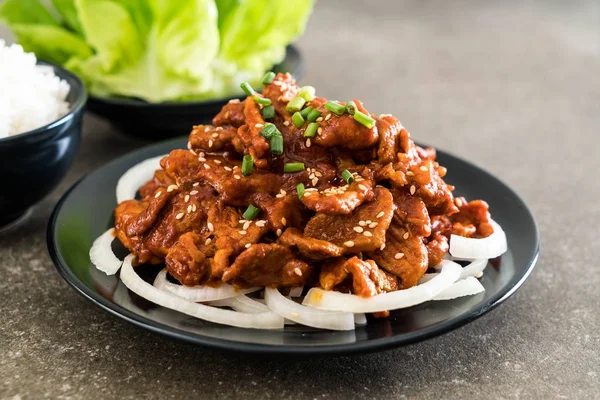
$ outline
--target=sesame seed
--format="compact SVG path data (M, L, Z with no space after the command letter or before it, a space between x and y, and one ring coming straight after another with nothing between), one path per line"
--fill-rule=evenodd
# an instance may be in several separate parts
M359 226L355 226L354 228L353 226L353 230L359 233L362 233L364 229L363 228Z
M220 165L222 162L223 161L217 160L213 160L213 162Z
M428 171L428 168L426 166L422 166L421 165L420 170L424 172Z
M230 102L228 103L233 104L240 103L240 100L238 99L232 99L228 101Z
M245 222L243 226L243 230L246 231L249 227L251 225L251 221L246 221L248 222Z
M323 176L321 172L317 171L315 171L314 173L318 178L319 176L319 178Z
M157 198L162 194L162 191L158 191L155 195L154 197Z
M247 243L245 246L246 249L251 247L251 243Z
M211 238L207 238L205 242L205 245L208 246L212 241L212 239Z
M277 198L281 198L286 197L282 194L280 193L275 196Z
M406 174L408 176L414 176L414 173L411 171L407 171Z
M205 153L204 152L200 152L198 155L201 157L204 157L205 155Z
M373 222L369 224L369 228L374 228L378 226L378 223L377 222Z
M346 241L344 244L345 246L350 248L354 246L354 242L352 241Z
M198 194L198 191L196 190L192 190L190 193L190 195L194 195Z
M230 167L228 166L227 166L224 167L225 170L230 172L234 170Z
M370 231L367 231L363 232L363 235L367 237L371 237L373 236L371 232Z
M315 178L315 174L313 173L312 172L309 176L309 180L310 178L311 180Z
M379 249L381 250L379 251L383 251L385 249L386 245L384 242L380 247Z
M210 129L210 128L208 125L206 128L205 126L204 132L208 132Z
M385 211L382 211L378 213L376 217L379 218L383 217L385 213L383 212Z
M181 212L176 215L176 219L182 219L184 215L184 214L185 213Z
M430 233L431 231L431 229L429 225L424 225L424 228L425 232Z
M475 276L475 278L479 279L480 278L483 276L483 271L478 272Z
M211 134L212 138L218 138L219 136L219 134L215 132L214 134L213 132L212 136Z
M285 196L287 193L285 190L281 189L280 188L280 193Z
M214 225L210 222L209 223L208 221L207 226L210 232L214 231Z
M457 207L461 208L463 204L462 200L458 198L455 198L454 200Z
M414 194L416 191L416 187L413 185L411 185L410 190L410 194L413 195L414 195Z
M373 222L370 220L366 220L365 222L367 225Z
M331 115L332 114L328 114L326 115L324 120L327 121L330 119Z
M323 117L318 117L316 120L316 122L322 122L323 121Z
M238 175L234 175L234 178L239 180L240 179L242 178Z
M197 209L197 208L196 204L193 204L192 206L192 210L194 213Z
M210 166L208 164L204 164L204 168L206 169L210 169Z
M243 224L248 221L244 219L241 219L238 221L240 224Z
M265 226L267 221L263 220L260 220L256 222L256 226L259 227L263 227Z
M260 123L256 123L258 124L255 124L255 128L260 128L264 127L264 124Z
M403 235L403 239L405 239L405 240L409 238L409 232L407 232Z
M294 273L299 276L302 276L302 270L301 272L300 268L296 267L294 270Z
M401 259L404 255L405 254L398 252L400 253L396 253L394 256L395 259L397 260Z
M368 189L365 185L361 184L358 185L358 186L361 190L365 191L369 190Z
M247 232L245 230L241 230L237 232L241 235L246 235Z
M199 182L196 182L191 186L195 187L199 186Z
M220 126L215 129L218 131L224 130L223 129L223 127Z
M287 120L283 122L284 127L285 126L289 126L290 122L289 124L289 120L288 122Z
M318 182L318 178L314 177L316 178L313 178L311 182L313 186L316 186Z
M317 134L321 135L322 133L322 129L323 131L322 127L319 127L317 130Z
M202 156L201 155L198 159L198 161L202 162L206 162L206 159Z
M305 144L307 148L311 147L311 139L309 138L308 137Z
M282 232L282 231L281 229L277 229L276 234L277 236L281 236Z
M178 189L178 186L176 185L170 185L169 187L168 185L167 192L171 192L176 189Z
M275 81L272 82L272 83L277 86L281 86L283 83L283 81L277 80Z
M191 213L192 209L192 205L190 205L192 204L188 205L187 209L187 213Z
M187 144L187 148L190 149L191 149L192 146L190 141L188 141Z
M184 199L184 202L188 203L187 202L189 201L190 197L189 195L186 195Z
M209 148L211 148L213 145L213 141L211 138L208 143Z
M361 220L360 222L359 220L359 225L363 227L367 225L366 222Z
M287 221L285 217L282 217L281 219L281 223L284 227L285 225L286 227Z

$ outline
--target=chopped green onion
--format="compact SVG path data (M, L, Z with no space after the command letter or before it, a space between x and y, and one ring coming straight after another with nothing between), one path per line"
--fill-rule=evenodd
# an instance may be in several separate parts
M268 71L264 76L262 80L262 84L265 85L270 84L274 79L276 75L274 72Z
M271 105L272 101L268 98L261 97L257 96L253 96L254 99L257 104L261 104L267 106Z
M345 111L345 106L333 101L329 101L325 104L325 108L335 114L339 116L343 115Z
M342 172L342 178L349 184L350 184L354 181L354 177L351 172L350 173L347 169Z
M275 125L271 123L270 123L265 124L265 125L260 132L261 135L267 139L270 139L272 136L279 135L281 136L281 134Z
M307 127L304 134L304 137L313 137L315 136L319 126L319 124L315 122L311 122Z
M249 96L251 96L255 94L255 92L254 90L248 82L242 82L240 86L245 93Z
M285 163L284 166L284 173L290 173L303 171L305 168L304 163L298 162L294 162L296 163Z
M311 86L303 86L300 90L298 95L303 98L307 101L311 101L314 100L315 96L315 88Z
M309 122L313 122L322 115L321 111L314 109L308 113L307 119Z
M295 112L292 116L292 121L296 128L300 129L304 124L305 120L300 113L301 112Z
M301 201L304 194L305 188L303 183L299 183L297 186L297 189L298 197Z
M367 115L357 110L356 110L353 117L358 122L366 127L370 129L374 126L376 121L374 119Z
M305 105L306 101L305 99L299 96L295 96L287 105L286 108L288 112L293 113L301 110L304 105Z
M300 113L305 120L308 116L308 114L314 109L310 106L308 106L300 111Z
M245 212L243 213L242 218L246 220L254 220L258 215L260 211L260 209L252 205L249 205Z
M252 173L253 165L253 157L250 155L244 155L241 170L243 175L246 176L250 175Z
M261 110L261 114L264 120L271 120L275 118L275 111L273 106L271 105L265 107Z
M270 146L272 154L276 155L280 155L283 154L283 137L280 135L273 135L271 138Z
M354 114L357 109L357 107L354 101L348 101L346 104L345 109L346 107L346 112L351 115L355 115Z

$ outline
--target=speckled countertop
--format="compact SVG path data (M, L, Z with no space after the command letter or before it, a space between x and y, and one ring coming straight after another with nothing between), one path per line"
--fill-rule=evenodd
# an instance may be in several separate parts
M598 1L444 1L374 2L321 0L299 45L307 59L307 73L301 82L313 84L326 98L362 98L371 111L396 114L416 139L471 159L514 187L531 207L539 223L542 236L542 256L528 282L504 305L463 328L426 342L386 352L349 357L293 360L215 353L142 330L101 311L70 289L55 271L46 250L45 229L50 212L62 193L80 176L143 144L120 136L107 122L88 114L85 121L84 143L70 174L21 226L0 235L0 398L246 398L426 398L564 398L581 399L600 398L600 344L598 238L600 184L595 177L600 169L600 5Z

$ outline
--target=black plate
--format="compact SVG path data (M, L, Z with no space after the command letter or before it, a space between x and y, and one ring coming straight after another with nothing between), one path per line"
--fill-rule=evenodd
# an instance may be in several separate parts
M90 95L88 102L88 109L96 114L106 118L124 134L148 140L158 140L175 138L190 132L191 126L210 122L213 118L229 100L237 98L242 100L246 95L240 95L224 98L201 101L179 102L151 103L142 100L124 97L114 97L106 98ZM271 69L275 72L289 72L294 78L299 79L304 71L304 61L300 52L293 44L286 47L286 54L284 60Z
M156 332L193 343L229 350L268 353L346 353L382 349L414 343L449 331L470 322L503 302L519 288L533 269L539 252L539 234L534 218L522 200L507 186L485 171L461 159L440 151L438 155L440 163L448 168L447 182L457 186L455 193L472 199L477 198L485 199L490 205L493 218L504 228L508 239L508 252L488 265L481 281L486 289L485 293L449 301L432 302L406 309L394 311L389 319L370 319L368 325L349 332L322 331L300 326L291 326L282 331L252 330L223 326L194 319L185 315L153 304L128 291L116 276L107 276L93 267L89 260L88 253L94 239L113 225L113 211L116 205L115 188L119 177L130 167L147 158L167 153L173 149L186 147L187 136L147 147L112 161L75 184L58 203L50 219L47 238L50 254L61 276L82 295L102 308L130 322ZM152 280L160 268L142 268L142 277Z

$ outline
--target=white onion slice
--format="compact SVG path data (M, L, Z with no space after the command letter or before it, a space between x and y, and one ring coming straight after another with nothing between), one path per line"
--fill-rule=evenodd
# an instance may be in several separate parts
M471 263L464 267L460 277L460 279L464 279L468 277L477 277L486 267L488 263L488 259L478 259L471 262Z
M301 305L285 297L276 289L267 287L265 290L265 299L268 307L274 312L285 318L301 324L317 328L336 330L350 330L354 329L354 318L353 314L346 312L338 312L324 311Z
M299 287L295 287L291 289L289 293L289 297L293 297L291 298L297 297L301 297L303 292L304 288L303 286Z
M342 311L357 313L370 313L409 307L430 300L453 284L459 277L462 271L462 267L454 262L447 260L443 260L441 264L441 271L438 275L427 282L407 289L381 294L371 297L366 298L350 294L346 294L332 291L327 291L317 288L312 288L304 299L303 304L325 310Z
M148 300L163 307L178 311L188 315L208 321L221 324L244 328L267 329L280 329L284 327L284 322L282 317L272 312L254 313L243 313L229 310L225 310L205 305L194 303L183 299L171 293L159 290L143 280L135 272L131 263L134 256L130 254L125 259L122 266L120 276L121 280L131 291Z
M108 275L113 275L120 269L122 262L114 254L111 246L114 239L114 228L111 228L105 232L94 241L89 253L90 260L97 269Z
M153 286L160 290L167 291L178 296L179 297L192 302L207 302L235 297L258 290L261 288L238 289L231 285L222 283L219 287L213 287L200 285L189 287L191 286L180 285L169 282L166 276L167 270L163 269L156 277L154 281Z
M117 203L121 203L122 201L134 199L139 188L149 181L153 176L156 170L160 169L160 161L165 155L159 156L147 159L137 164L126 171L119 179L116 188L116 193Z
M456 235L451 235L450 242L449 253L454 257L472 259L491 259L499 256L507 251L507 245L506 236L500 225L490 219L490 223L493 227L494 233L488 237L477 239L464 237Z
M214 306L226 306L230 307L236 311L250 313L254 313L267 312L271 310L264 304L260 302L250 298L244 295L241 295L236 297L219 300L209 303Z
M469 276L454 283L448 288L433 298L433 300L447 300L454 299L460 297L474 295L481 292L485 291L485 289L481 283L473 276Z
M365 314L363 313L358 313L354 314L354 321L355 325L367 325L367 319Z

